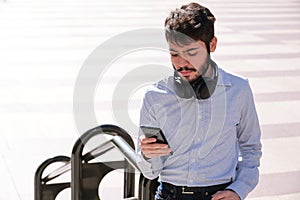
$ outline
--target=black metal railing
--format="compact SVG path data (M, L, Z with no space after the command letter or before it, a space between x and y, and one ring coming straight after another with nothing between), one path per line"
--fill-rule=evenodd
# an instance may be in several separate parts
M67 188L71 188L71 200L100 200L98 192L100 183L105 175L117 169L124 169L124 184L123 193L124 199L131 200L150 200L154 199L154 192L157 186L157 180L149 180L140 173L138 197L135 197L135 175L139 170L135 153L133 140L127 132L119 127L114 125L101 125L90 130L83 134L75 143L73 147L71 158L64 156L58 156L47 160L40 165L37 170L35 176L35 200L55 200L58 193ZM123 156L119 160L95 162L89 162L109 152L114 149L118 149ZM105 135L104 139L99 146L94 147L86 153L82 153L86 150L88 142L93 138L100 135ZM71 181L59 183L49 183L53 180L62 175L71 172ZM63 165L45 176L43 174L46 168L50 165L57 162L62 162Z
M35 200L55 200L56 196L63 190L70 187L70 182L54 183L47 183L50 181L54 179L68 171L58 169L49 174L44 178L42 178L43 173L47 167L54 163L60 162L65 163L65 167L69 162L70 164L70 158L66 156L56 156L56 157L48 159L41 164L36 171L35 176L35 183L34 194Z

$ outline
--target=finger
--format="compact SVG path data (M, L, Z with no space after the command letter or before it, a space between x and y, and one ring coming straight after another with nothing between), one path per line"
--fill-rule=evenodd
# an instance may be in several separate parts
M151 158L161 156L166 156L170 154L170 152L158 152L160 153L156 152L151 152L153 153L143 153L146 157Z
M143 137L145 138L140 138L140 142L143 144L147 144L154 143L158 140L155 138L147 138Z
M151 149L143 148L145 149L141 149L144 154L146 153L157 154L161 154L170 153L171 151L171 149L169 148L161 148L153 149L149 148Z
M168 148L168 145L167 144L157 143L156 144L156 139L154 138L144 138L146 139L142 139L139 144L140 147L143 148L154 148L152 149L159 148Z
M226 193L223 191L218 191L218 192L213 195L212 194L212 199L210 200L220 200L226 197Z
M149 155L149 154L161 156L164 155L168 155L170 154L172 150L169 148L161 148L157 149L142 149L142 153L145 155Z
M168 145L164 144L156 143L152 143L150 144L140 144L141 149L147 149L151 150L162 149L167 149L168 147Z

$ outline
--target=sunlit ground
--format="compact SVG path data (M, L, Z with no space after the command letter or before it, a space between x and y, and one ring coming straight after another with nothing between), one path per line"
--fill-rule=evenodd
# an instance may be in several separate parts
M125 32L145 28L163 28L163 22L169 11L188 1L159 1L131 0L127 1L77 0L8 0L0 2L0 133L2 137L0 141L0 186L1 190L0 199L13 200L29 200L34 198L34 175L37 168L44 160L57 155L71 156L72 147L77 138L85 131L99 124L115 124L127 130L135 140L142 95L150 82L143 78L139 83L140 74L134 70L147 65L161 65L165 69L171 69L167 52L162 49L130 49L130 43L135 37L127 38L128 49L109 63L99 63L100 75L96 85L87 84L86 88L95 87L94 94L90 97L79 97L91 104L97 123L87 117L85 121L76 121L76 112L73 111L75 84L81 69L91 53L97 48L108 55L114 55L118 48L103 49L103 43ZM249 200L291 200L300 199L300 158L298 154L300 150L300 97L299 82L300 70L300 2L296 0L239 1L235 0L226 1L216 0L208 1L202 0L203 4L209 7L216 17L216 33L219 43L216 51L212 56L220 66L249 78L254 94L262 129L263 156L260 169L261 173L260 183L254 192L250 193ZM105 178L100 187L100 196L105 200L122 199L122 181L118 171ZM132 82L134 89L125 92L117 86L124 77L136 77ZM70 189L60 193L57 199L70 199ZM121 110L117 105L126 105ZM120 41L120 49L125 44ZM69 173L64 179L69 181Z

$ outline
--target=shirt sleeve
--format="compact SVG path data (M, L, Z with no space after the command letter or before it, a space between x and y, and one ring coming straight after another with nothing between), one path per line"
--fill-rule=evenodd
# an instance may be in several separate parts
M243 97L240 97L244 100L242 105L242 109L240 122L237 127L237 135L239 146L240 154L240 158L237 167L237 174L236 178L231 185L227 188L235 191L239 196L241 200L245 199L249 192L253 190L258 183L259 177L259 173L258 168L260 164L260 159L262 154L261 149L261 144L260 140L261 134L258 119L251 89L248 82L243 90Z
M157 178L161 171L163 167L162 157L157 157L149 159L144 157L139 146L140 145L137 145L137 155L139 159L138 158L137 165L138 165L140 169L142 174L147 178L152 180L153 179ZM146 94L144 99L143 102L140 114L140 125L143 126L159 127L159 124L156 119L154 114L156 109L159 105L151 104L149 102L150 95ZM143 134L140 128L139 130L138 139L137 144L140 144L139 143L139 139Z

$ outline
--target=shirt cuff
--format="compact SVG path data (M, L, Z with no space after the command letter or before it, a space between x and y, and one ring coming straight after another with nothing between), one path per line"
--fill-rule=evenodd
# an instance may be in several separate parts
M239 196L240 200L244 200L246 197L248 193L246 192L245 187L244 189L241 185L243 184L240 184L236 181L234 182L225 189L225 190L229 190L234 192Z
M237 192L232 189L228 188L226 188L225 191L228 190L226 191L231 191L235 193L239 196L239 199L241 199Z

